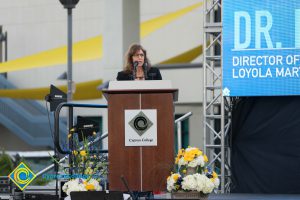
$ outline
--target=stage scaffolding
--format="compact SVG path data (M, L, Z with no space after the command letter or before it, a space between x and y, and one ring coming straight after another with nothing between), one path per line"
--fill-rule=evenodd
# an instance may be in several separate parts
M203 78L204 82L203 87L203 108L204 130L204 151L208 156L212 169L216 170L219 175L220 181L220 193L230 193L230 162L229 133L231 121L231 103L230 99L222 96L222 64L221 60L222 52L221 48L222 42L222 0L204 0L204 24L203 22L204 30L203 53L204 57L203 64Z

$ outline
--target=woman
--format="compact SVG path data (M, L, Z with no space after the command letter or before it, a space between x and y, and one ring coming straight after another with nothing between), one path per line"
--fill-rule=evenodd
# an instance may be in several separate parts
M118 71L117 80L121 81L132 80L162 80L162 78L160 72L158 68L152 67L147 57L147 53L146 51L141 45L137 44L132 44L134 45L131 45L125 57L125 66L123 71L119 72Z

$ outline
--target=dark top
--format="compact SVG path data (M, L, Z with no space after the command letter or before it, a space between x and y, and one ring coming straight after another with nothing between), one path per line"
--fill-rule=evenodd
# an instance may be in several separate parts
M162 80L162 77L158 68L152 67L148 70L147 75L147 76L145 80ZM127 73L124 71L120 71L119 73L118 71L117 80L119 81L123 81L134 80L132 73Z

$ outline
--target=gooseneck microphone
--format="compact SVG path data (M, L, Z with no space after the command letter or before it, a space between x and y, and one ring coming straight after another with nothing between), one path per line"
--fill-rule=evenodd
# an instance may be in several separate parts
M133 80L137 79L136 78L136 74L138 63L138 61L134 61L136 62L133 62Z
M148 69L148 64L146 61L143 66L144 76L145 80L149 79L148 78L148 72L147 67Z

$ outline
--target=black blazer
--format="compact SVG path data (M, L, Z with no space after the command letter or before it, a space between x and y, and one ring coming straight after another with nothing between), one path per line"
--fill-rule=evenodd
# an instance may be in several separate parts
M148 70L147 75L146 81L147 80L162 80L162 77L158 68L152 67ZM124 71L120 71L119 73L118 71L117 80L119 81L123 81L134 80L133 75L132 73L127 73Z

